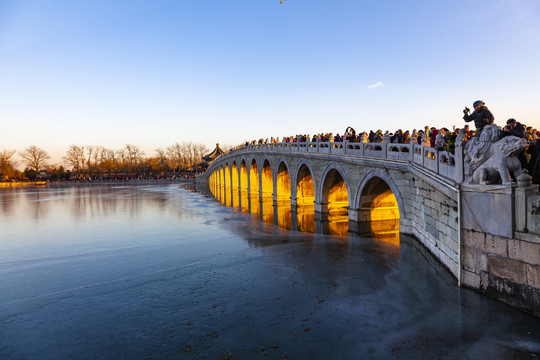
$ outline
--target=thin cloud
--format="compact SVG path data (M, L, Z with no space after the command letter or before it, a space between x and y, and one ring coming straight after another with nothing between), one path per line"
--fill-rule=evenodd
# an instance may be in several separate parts
M379 82L373 84L367 87L367 89L370 89L378 87L383 87L384 85L384 83L379 81Z

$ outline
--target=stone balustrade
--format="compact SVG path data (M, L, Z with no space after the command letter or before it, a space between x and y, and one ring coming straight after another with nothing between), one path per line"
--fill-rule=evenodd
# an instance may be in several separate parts
M233 150L222 156L231 156L236 154L240 151L273 151L286 152L327 154L380 159L395 161L411 162L441 176L457 183L462 183L464 179L463 168L463 148L456 145L455 154L416 144L384 143L362 143L345 141L343 142L318 142L287 142L256 144L251 144Z

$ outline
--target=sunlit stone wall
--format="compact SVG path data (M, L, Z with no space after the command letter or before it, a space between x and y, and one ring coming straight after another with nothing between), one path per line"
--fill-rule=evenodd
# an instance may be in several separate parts
M460 225L458 201L459 194L447 185L427 176L421 177L402 173L397 181L398 187L403 189L403 200L407 215L408 224L401 227L401 231L415 235L457 278L459 275L459 231ZM396 173L390 175L396 177Z

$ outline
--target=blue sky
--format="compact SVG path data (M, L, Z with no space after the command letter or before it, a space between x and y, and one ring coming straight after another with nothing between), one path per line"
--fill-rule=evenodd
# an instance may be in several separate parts
M276 0L106 1L0 0L0 149L22 150L32 144L48 151L58 163L70 145L99 145L117 149L128 143L140 146L148 156L154 155L154 149L185 141L201 142L212 148L217 143L234 145L254 138L325 132L343 132L348 125L359 131L374 129L414 129L427 125L441 127L463 126L462 109L478 99L484 100L500 125L511 117L540 129L540 2L531 0L435 1L288 0L281 4Z

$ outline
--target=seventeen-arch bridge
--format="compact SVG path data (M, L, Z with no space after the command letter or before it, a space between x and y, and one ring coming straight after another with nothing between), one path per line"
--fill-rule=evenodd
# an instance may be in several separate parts
M540 314L540 195L536 186L526 179L510 186L494 185L469 185L465 181L462 146L457 146L454 154L415 144L383 144L316 142L296 142L248 145L220 156L210 164L205 174L198 176L197 182L207 184L214 197L229 206L240 207L244 193L257 199L256 204L289 202L292 212L307 204L313 204L316 218L324 218L336 212L347 214L351 229L359 222L399 221L399 232L413 235L455 276L459 283L490 295L534 313Z

